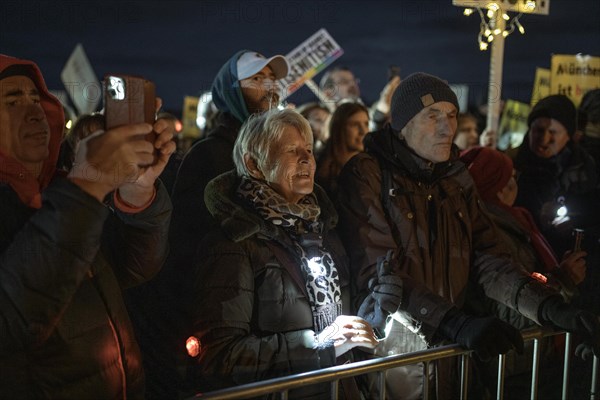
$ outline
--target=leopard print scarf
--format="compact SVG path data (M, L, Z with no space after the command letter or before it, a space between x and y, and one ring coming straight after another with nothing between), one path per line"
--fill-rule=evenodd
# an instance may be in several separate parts
M265 182L249 177L243 177L237 191L237 196L253 207L263 219L283 228L289 235L293 242L297 254L301 261L301 266L312 311L314 328L317 333L321 332L324 328L333 323L336 317L342 313L341 291L338 273L330 253L323 247L321 238L322 224L319 220L320 209L314 192L306 196L297 204L289 203Z

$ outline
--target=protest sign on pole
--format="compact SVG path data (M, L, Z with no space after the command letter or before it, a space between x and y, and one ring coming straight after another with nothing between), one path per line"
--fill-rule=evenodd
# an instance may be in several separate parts
M282 99L285 99L297 90L310 79L329 65L343 54L343 50L325 29L321 29L314 34L286 55L289 66L289 72L287 76L279 81L280 85L283 89ZM314 84L307 86L321 99L318 89Z
M503 110L498 129L498 138L497 147L501 150L506 150L517 147L521 144L528 129L527 120L530 110L530 105L510 99L506 99Z
M530 105L532 106L536 104L539 100L550 95L551 86L550 81L551 77L551 73L550 69L542 68L536 68L533 88L531 98Z
M184 100L182 116L182 127L181 136L187 138L199 138L201 134L201 131L197 124L197 111L200 98L193 96L185 96Z
M88 114L96 111L102 99L102 88L81 44L77 45L67 61L61 73L61 80L69 95L79 114Z
M578 106L584 94L588 91L593 89L600 88L600 57L596 57L589 55L570 55L558 54L551 57L551 79L550 81L552 94L563 94L567 96Z

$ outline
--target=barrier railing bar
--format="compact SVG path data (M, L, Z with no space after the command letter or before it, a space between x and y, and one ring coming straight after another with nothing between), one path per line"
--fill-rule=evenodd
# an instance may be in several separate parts
M506 355L502 354L499 355L498 364L498 369L497 392L497 400L503 400L504 396L504 387L505 373Z
M379 400L385 400L386 396L386 376L387 370L383 370L383 371L378 372L379 396Z
M539 382L539 366L540 356L539 351L540 351L539 347L539 343L540 339L538 338L533 339L534 344L533 351L533 361L532 370L531 387L531 391L530 400L537 400L537 386Z
M339 393L339 380L336 379L336 380L331 381L330 396L331 399L338 399Z
M562 400L568 400L568 392L569 376L570 364L571 344L572 344L571 340L572 336L568 331L565 336L564 358L563 371Z
M452 344L416 352L389 356L356 362L298 374L277 378L262 381L195 395L189 399L217 399L224 400L245 398L258 396L271 393L284 391L306 385L327 382L375 372L379 373L380 389L380 398L385 399L385 370L397 367L419 363L426 363L440 359L465 355L471 352L456 344ZM545 329L531 328L520 332L524 341L538 339L563 333ZM535 357L539 358L537 343L534 343L534 374L536 384L539 364L539 359L536 363Z
M591 400L595 400L598 388L598 376L599 372L598 369L599 361L599 357L595 356L594 357L593 361L592 374L592 381L590 391L590 398Z
M430 396L429 397L430 389L430 381L429 377L430 371L430 366L428 360L423 363L424 374L423 372L423 383L424 387L423 392L423 400L429 400Z
M469 374L469 363L468 354L463 354L461 357L461 381L460 398L463 400L467 400L468 396Z

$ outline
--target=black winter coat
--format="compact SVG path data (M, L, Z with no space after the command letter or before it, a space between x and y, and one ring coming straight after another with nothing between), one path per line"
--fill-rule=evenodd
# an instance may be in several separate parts
M195 379L200 390L206 391L333 366L336 362L333 346L316 348L312 313L298 259L289 236L280 228L262 219L257 213L240 205L233 197L239 181L233 171L214 179L206 189L206 204L222 227L205 238L193 263L195 270L195 299L192 303L195 335L201 342L201 352L196 364ZM332 255L339 273L343 292L348 283L344 249L332 230L337 221L337 214L321 188L316 185L315 190L321 210L321 216L324 223L324 246ZM309 386L290 392L290 398L329 398L329 384Z
M149 278L157 272L167 255L166 236L170 215L170 201L164 188L160 187L154 202L149 208L135 215L110 210L66 179L57 179L43 193L43 205L38 211L25 206L9 186L0 184L0 202L2 213L0 228L0 399L36 398L71 399L95 398L104 399L143 398L143 373L139 352L122 299L121 290Z

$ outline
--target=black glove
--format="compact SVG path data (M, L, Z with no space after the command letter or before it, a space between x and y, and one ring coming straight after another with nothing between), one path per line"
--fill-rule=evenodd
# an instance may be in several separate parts
M362 303L358 311L358 316L364 319L371 324L373 328L382 329L385 327L387 316L396 312L401 304L402 292L402 278L392 275L389 264L393 255L393 251L389 251L385 257L379 257L377 264L377 277L370 279L368 284L369 294Z
M549 323L555 326L556 328L578 334L583 339L583 343L579 344L576 349L575 354L585 360L592 354L600 357L600 325L597 316L587 311L582 310L564 302L562 298L558 296L549 297L541 306L540 315L541 322Z
M495 356L499 354L505 354L514 347L520 355L523 351L523 340L519 330L515 328L511 325L491 316L485 317L476 317L468 315L454 307L446 314L439 327L439 331L442 335L468 349L473 350L478 358L483 361L489 361Z

